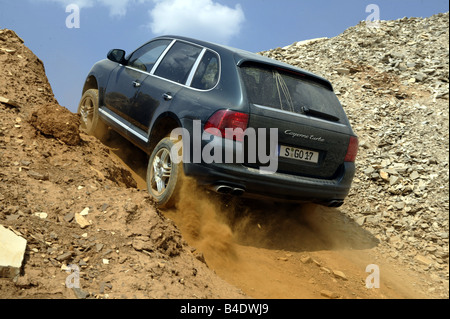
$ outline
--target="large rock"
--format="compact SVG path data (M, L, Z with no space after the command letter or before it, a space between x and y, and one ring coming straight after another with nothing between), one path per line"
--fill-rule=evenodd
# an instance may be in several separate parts
M79 131L80 121L78 115L72 113L65 108L57 104L49 104L42 106L32 114L30 122L34 127L46 136L55 138L69 145L79 145L81 140Z
M10 230L0 225L0 277L9 278L13 278L19 275L23 260L27 242L24 238L20 237Z

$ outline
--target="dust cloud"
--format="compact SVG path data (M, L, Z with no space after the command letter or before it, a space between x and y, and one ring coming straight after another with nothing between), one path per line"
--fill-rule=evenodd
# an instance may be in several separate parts
M225 195L219 195L197 185L194 179L184 176L182 182L176 208L165 212L178 226L189 244L204 254L207 261L217 264L239 263L241 256L239 252L242 246L295 252L346 249L363 249L376 246L377 240L364 230L338 209L325 207L310 203L304 204L294 204L252 200Z
M183 175L177 203L175 208L164 213L175 221L189 244L205 255L206 260L216 263L238 262L237 248L232 230L227 221L230 209L227 209L226 202L221 201L218 195L210 192L197 185L196 181Z

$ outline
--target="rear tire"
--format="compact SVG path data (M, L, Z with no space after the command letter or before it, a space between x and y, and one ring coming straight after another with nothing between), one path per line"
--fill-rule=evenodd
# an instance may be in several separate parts
M99 95L97 89L88 89L83 95L80 101L78 108L78 113L81 117L81 121L80 130L84 132L89 135L92 135L100 139L104 138L108 131L107 125L103 122L99 116Z
M152 196L159 208L171 208L175 206L181 186L183 170L182 166L182 162L176 163L172 160L171 153L172 148L175 144L168 136L159 142L150 156L147 171L147 185L148 191Z

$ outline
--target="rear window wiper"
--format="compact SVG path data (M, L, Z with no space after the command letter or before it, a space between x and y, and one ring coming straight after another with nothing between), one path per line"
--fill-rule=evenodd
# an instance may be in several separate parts
M301 106L301 110L303 114L305 114L321 118L332 121L336 122L339 121L339 118L333 115L325 113L320 111L314 110L306 106Z

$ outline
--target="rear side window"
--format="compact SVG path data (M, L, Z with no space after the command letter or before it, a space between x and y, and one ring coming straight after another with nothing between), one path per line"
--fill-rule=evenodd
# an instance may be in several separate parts
M202 90L209 90L216 86L219 78L220 70L219 62L219 58L217 54L209 50L205 52L205 53L201 61L195 74L192 82L191 87L196 88Z
M341 120L345 118L345 114L339 101L334 93L328 86L305 75L292 73L284 70L264 65L254 64L251 64L242 66L241 71L250 103L267 106L286 111L296 113L305 113L305 110L312 110Z
M156 75L181 84L185 84L190 72L202 49L196 46L181 42L177 41L172 47L163 59L161 63L154 74Z
M171 40L156 40L145 45L140 48L133 53L129 59L128 66L141 70L145 72L150 72L158 59L163 52L166 48L171 42Z

